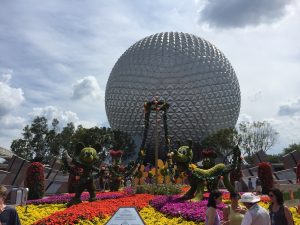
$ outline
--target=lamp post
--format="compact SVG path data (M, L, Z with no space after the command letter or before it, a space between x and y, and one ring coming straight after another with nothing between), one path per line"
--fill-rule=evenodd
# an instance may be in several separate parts
M156 113L155 122L156 126L155 133L155 181L157 186L158 184L158 109L156 106Z

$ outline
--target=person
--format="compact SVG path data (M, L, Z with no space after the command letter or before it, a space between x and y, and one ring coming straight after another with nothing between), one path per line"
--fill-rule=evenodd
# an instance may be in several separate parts
M256 190L257 194L261 194L262 192L261 181L258 176L257 178L256 176Z
M108 189L110 188L109 179L109 172L105 172L103 182L103 188L104 192Z
M5 202L7 190L5 186L1 185L0 186L0 224L5 225L21 225L19 218L19 217L15 208L5 205Z
M231 204L224 208L223 211L223 218L224 222L223 225L241 225L241 223L247 210L246 208L240 205L239 204L240 195L237 193L231 193L230 196Z
M253 191L254 187L253 189L253 184L250 176L248 179L248 187L249 191Z
M241 186L241 182L238 180L237 179L234 183L236 193L237 192L241 192L242 190Z
M221 224L220 217L216 209L217 205L221 203L222 201L222 193L219 191L212 191L209 196L208 202L207 207L208 205L208 209L206 211L206 216L205 225L219 225Z
M260 197L250 192L245 192L241 197L240 202L241 202L245 205L248 210L245 215L242 221L242 225L270 225L270 217L268 211L256 203L260 202Z
M130 176L126 181L126 187L131 187L132 184Z
M293 225L294 223L292 215L290 210L284 204L283 194L279 189L275 188L274 188L269 191L269 195L271 202L270 206L269 207L269 212L271 221L271 225Z

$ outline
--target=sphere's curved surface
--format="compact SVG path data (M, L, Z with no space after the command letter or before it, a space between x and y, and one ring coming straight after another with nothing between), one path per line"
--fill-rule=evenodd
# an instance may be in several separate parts
M165 32L152 35L141 40L130 47L118 60L112 70L106 86L105 101L106 112L111 128L142 136L144 127L143 104L145 100L151 100L153 96L158 96L167 101L170 105L168 112L168 127L171 140L179 140L184 141L191 139L196 142L201 140L208 134L212 133L222 128L234 127L238 119L240 108L240 91L238 81L234 71L230 63L221 51L207 41L191 34L172 32ZM154 118L152 114L148 143L154 143ZM160 124L160 139L163 139L162 118Z

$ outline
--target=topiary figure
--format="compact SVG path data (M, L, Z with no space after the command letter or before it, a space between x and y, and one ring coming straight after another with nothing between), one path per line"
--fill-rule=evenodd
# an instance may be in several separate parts
M241 156L239 148L237 146L233 151L233 156L231 164L226 165L222 163L215 165L214 158L215 160L215 154L211 150L204 153L206 157L204 161L204 168L202 169L198 167L192 163L193 154L192 150L191 145L187 146L182 146L177 150L173 151L172 157L176 165L179 172L184 172L187 174L190 187L189 191L183 197L189 199L193 198L194 201L198 201L202 199L205 186L207 186L209 191L216 190L217 188L218 180L223 178L224 184L230 193L236 192L235 191L234 187L230 184L228 176L230 172L238 168L241 161Z
M89 201L91 202L96 200L96 192L95 194L96 189L94 181L94 179L100 175L100 170L99 168L95 166L99 159L97 153L95 149L91 147L85 147L81 144L79 144L75 147L78 149L82 148L79 154L75 156L72 160L71 164L69 164L67 160L64 160L65 164L67 163L66 167L70 169L69 170L70 174L71 173L75 171L69 168L74 168L74 166L78 167L82 169L81 175L79 174L72 174L76 176L80 175L79 178L78 185L75 186L75 195L70 201L67 205L68 207L72 205L81 203L81 194L86 188L90 195ZM66 152L64 158L65 158L69 157ZM97 172L97 174L93 174L93 172Z
M28 196L28 200L37 199L39 199L43 197L45 192L44 185L45 180L44 173L44 167L42 163L38 162L32 162L27 169L26 173L25 186L29 188Z
M230 174L230 181L233 186L235 183L235 181L240 181L243 176L242 171L240 170L233 170Z
M272 171L270 163L266 162L262 162L258 164L258 176L261 181L262 189L262 194L268 194L269 190L274 187L274 182L273 178Z
M118 150L110 150L110 152L109 152L112 159L112 164L109 168L110 176L110 181L109 179L110 185L110 191L118 191L120 187L122 178L125 171L125 169L122 165L121 167L121 159L123 152L124 151Z
M70 171L69 177L68 180L68 193L74 193L76 192L76 188L79 184L80 177L82 176L83 172L83 168L73 165L75 166L70 167L69 171Z

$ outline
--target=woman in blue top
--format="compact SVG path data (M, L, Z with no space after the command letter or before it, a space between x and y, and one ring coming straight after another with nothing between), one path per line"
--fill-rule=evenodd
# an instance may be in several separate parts
M206 212L206 218L205 225L221 225L221 223L219 215L216 209L216 206L222 202L222 193L219 191L212 191L209 196L208 202L207 207L208 205L208 208Z

